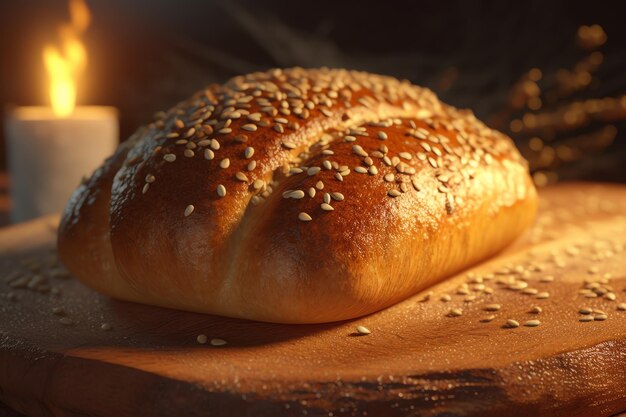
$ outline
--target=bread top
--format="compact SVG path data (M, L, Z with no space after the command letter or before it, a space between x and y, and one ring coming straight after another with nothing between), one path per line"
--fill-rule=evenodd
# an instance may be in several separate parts
M349 305L317 321L345 318L370 312L407 296L418 287L415 281L383 278L387 263L399 261L395 274L410 273L416 268L410 258L416 250L412 243L403 254L401 241L430 238L444 229L463 228L473 221L484 222L508 207L534 200L534 189L527 173L527 165L507 136L486 127L470 113L441 103L431 91L394 78L347 70L294 68L255 73L234 78L223 85L213 85L162 114L136 137L120 168L103 176L112 176L109 225L112 249L120 275L148 299L162 300L166 291L170 301L156 303L202 311L200 297L212 298L217 306L205 310L250 318L242 303L257 303L256 297L273 291L312 300L308 310L313 310L320 297L337 296L331 303ZM485 248L468 253L461 248L446 265L439 265L439 275L449 273L498 249L522 231L535 211L531 202L527 217L511 225L510 233L486 241ZM289 309L287 300L283 306L268 305L260 315L276 316L270 310ZM65 219L66 224L79 222L79 210Z

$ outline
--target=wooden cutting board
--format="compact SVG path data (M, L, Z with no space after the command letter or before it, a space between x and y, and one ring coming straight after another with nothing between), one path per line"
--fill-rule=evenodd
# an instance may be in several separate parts
M617 306L626 299L626 187L572 183L541 191L541 211L534 229L497 257L386 310L353 321L320 325L275 325L182 312L112 300L97 294L71 278L58 266L54 249L56 218L44 218L0 231L0 401L30 416L112 416L365 416L394 415L427 416L609 416L626 410L626 313ZM198 334L227 341L223 347L197 343ZM358 336L356 325L367 326L372 334ZM513 329L506 326L507 319L517 320L522 326ZM526 327L525 321L540 320L539 327ZM501 304L499 311L485 311L491 304ZM450 318L451 309L461 309L462 315ZM579 314L580 308L596 309L589 315ZM532 307L541 307L542 313L530 313ZM578 321L590 316L593 321Z

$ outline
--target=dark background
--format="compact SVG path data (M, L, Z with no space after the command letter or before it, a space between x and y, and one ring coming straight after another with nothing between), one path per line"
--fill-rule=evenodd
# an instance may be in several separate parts
M122 140L156 111L166 108L211 82L221 82L233 75L278 66L322 66L345 67L393 75L433 89L443 100L457 106L471 108L490 125L511 134L530 163L538 182L579 179L626 182L626 98L616 110L590 116L570 126L559 122L568 109L580 108L584 99L612 97L618 100L626 93L626 26L617 2L530 1L526 2L490 1L303 1L251 0L247 1L87 0L94 18L85 38L90 60L78 97L78 103L114 105L120 109ZM28 0L0 3L0 104L47 104L47 80L41 60L42 45L55 39L56 25L68 19L66 0ZM572 70L595 51L577 46L577 30L581 25L601 24L609 40L596 49L602 54L602 64L592 72L587 86L565 89L562 69ZM534 85L541 90L542 108L533 110L515 104L525 85L516 83L534 67L541 69L542 78ZM511 121L522 117L524 113L547 113L555 124L538 130L511 128Z

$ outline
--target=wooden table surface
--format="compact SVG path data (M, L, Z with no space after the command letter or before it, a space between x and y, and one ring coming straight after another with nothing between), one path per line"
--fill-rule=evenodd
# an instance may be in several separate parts
M578 417L615 415L626 410L626 313L615 310L626 286L624 247L626 243L626 187L572 184L542 191L542 210L534 229L499 256L388 309L356 320L320 325L294 326L259 323L176 311L111 300L92 291L61 273L54 251L55 225L52 217L0 231L0 264L3 271L18 275L0 278L0 399L32 417L69 416L128 417L140 415L161 416L240 416L337 415L487 416L540 415ZM502 288L496 276L518 265L533 266L537 261L542 268L530 271L526 281L542 292L549 292L549 299ZM611 284L619 291L618 300L587 299L578 293L590 275L591 264L594 276L612 273ZM496 288L494 294L478 293L471 301L458 290L474 276L492 276L486 284ZM578 322L578 311L583 304L609 312L607 321ZM503 325L508 317L523 322L540 317L542 326L508 329ZM225 339L229 344L220 348L196 343L198 333ZM373 331L369 336L355 336L355 326L361 324ZM590 263L599 246L606 254L601 262ZM494 302L503 306L499 312L487 313L485 307ZM452 307L464 309L461 317L447 317ZM539 316L529 313L532 305L544 308ZM443 294L452 294L450 303L439 301ZM100 330L103 322L112 326L111 331ZM555 276L554 282L541 281L547 275ZM557 253L564 263L551 261ZM34 275L44 277L31 284ZM495 320L483 322L492 313Z

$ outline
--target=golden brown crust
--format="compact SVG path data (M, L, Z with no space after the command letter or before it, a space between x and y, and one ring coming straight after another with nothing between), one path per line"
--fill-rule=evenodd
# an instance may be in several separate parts
M456 271L495 253L513 240L532 222L537 199L525 163L508 137L485 127L470 114L440 103L430 91L392 78L341 70L295 68L236 77L222 87L213 86L162 115L141 134L121 165L108 164L104 182L91 181L86 190L110 189L110 223L77 214L85 199L73 199L66 214L75 217L63 223L79 230L98 224L99 235L109 239L118 274L108 280L138 291L107 291L115 297L182 309L277 322L321 322L345 319L372 312L398 301ZM67 265L82 280L100 290L102 281L91 260L77 259ZM84 239L64 226L60 230L59 248L63 259L72 255L71 247Z

